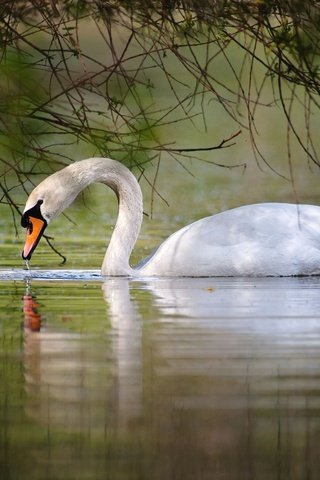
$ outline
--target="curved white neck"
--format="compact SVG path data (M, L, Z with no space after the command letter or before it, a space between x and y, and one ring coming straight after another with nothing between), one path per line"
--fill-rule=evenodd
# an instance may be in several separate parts
M101 271L102 275L124 276L134 274L134 270L129 265L129 258L139 234L143 217L143 203L141 189L135 177L126 167L119 163L110 159L100 158L93 158L72 164L68 167L81 190L90 184L96 182L104 183L114 190L118 198L119 206L118 219L103 261Z

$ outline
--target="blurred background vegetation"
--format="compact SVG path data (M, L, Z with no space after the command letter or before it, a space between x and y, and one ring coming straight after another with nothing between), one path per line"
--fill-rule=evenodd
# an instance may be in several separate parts
M319 71L320 14L319 1L207 0L118 1L114 0L20 1L1 1L0 10L0 198L5 209L10 210L16 223L26 196L41 175L46 175L72 161L91 156L109 156L139 170L138 176L145 178L153 193L157 191L159 166L163 159L176 162L188 172L190 159L236 169L238 177L247 165L245 155L237 153L245 149L247 158L252 157L259 170L272 172L289 183L298 202L299 183L312 172L318 183L319 111L320 76ZM285 145L279 156L274 146L279 136ZM147 175L149 164L152 168L152 176Z

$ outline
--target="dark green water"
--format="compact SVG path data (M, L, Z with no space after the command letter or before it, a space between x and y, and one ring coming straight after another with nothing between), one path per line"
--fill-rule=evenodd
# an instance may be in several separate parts
M320 468L319 450L320 430L320 279L301 279L188 279L140 281L117 280L93 281L31 280L27 289L23 281L2 281L0 300L0 476L6 480L111 479L317 479Z

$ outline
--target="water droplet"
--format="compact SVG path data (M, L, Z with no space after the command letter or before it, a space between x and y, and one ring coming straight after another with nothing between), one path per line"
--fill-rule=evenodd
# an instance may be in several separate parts
M25 290L26 288L25 293L26 295L30 295L30 284L29 279L25 279Z
M28 260L25 260L25 262L27 270L30 270L30 268Z

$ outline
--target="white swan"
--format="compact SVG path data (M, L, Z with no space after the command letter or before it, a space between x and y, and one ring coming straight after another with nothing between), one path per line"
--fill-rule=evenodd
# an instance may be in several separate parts
M74 163L48 177L35 188L27 200L21 222L22 226L27 228L27 237L22 257L29 260L47 225L67 207L85 187L94 182L101 182L114 189L119 201L119 210L117 222L102 264L102 274L115 276L283 276L320 274L320 207L316 206L273 203L259 204L240 207L199 220L181 229L165 240L153 254L134 268L129 266L129 258L139 233L143 215L142 195L140 187L135 177L125 166L114 160L103 158L91 158Z

